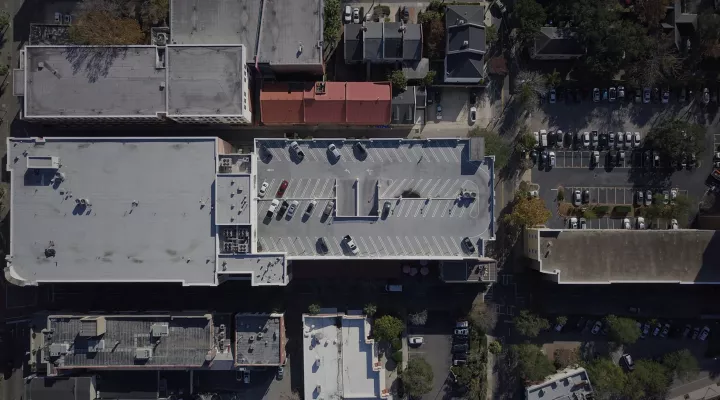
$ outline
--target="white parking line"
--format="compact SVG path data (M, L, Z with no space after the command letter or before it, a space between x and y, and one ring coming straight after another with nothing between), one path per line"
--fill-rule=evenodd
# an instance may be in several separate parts
M435 207L433 211L432 212L432 218L434 218L437 212L440 208L445 208L440 206L442 206L442 202L437 200L433 203L435 203ZM429 215L429 212L428 213Z
M450 162L448 158L445 153L444 149L441 146L439 149L444 158L446 163L449 163Z
M287 237L287 239L286 241L288 246L292 247L292 254L298 254L297 249L294 244L294 241L292 237Z
M392 246L393 255L395 255L399 254L393 243L393 241L391 237L387 237L387 244L388 242L391 248ZM389 251L389 249L385 245L386 251ZM381 242L382 244L382 239Z
M421 252L415 249L413 245L413 244L408 237L405 237L405 240L408 245L408 246L412 252L411 254L421 254Z
M410 155L409 153L408 155L408 149L406 147L402 147L400 150L407 160L408 162L412 162Z
M310 194L312 198L316 198L315 193L316 190L318 186L321 181L321 179L317 179L317 181L312 190Z
M301 254L305 254L305 248L302 240L300 237L296 237L294 241L294 242L298 243L299 246L302 250Z
M356 240L359 240L362 245L361 251L363 252L370 253L369 248L365 242L364 241L362 237L360 237Z
M313 254L313 255L318 253L317 251L317 247L316 242L317 244L318 238L316 237L312 238L310 237L306 237L306 239L309 245L308 249L310 249L309 254Z
M412 201L406 212L404 217L407 218L408 218L411 213L415 208L417 204L414 204L417 202Z
M444 188L446 187L449 182L450 184L450 180L445 180L445 182L436 193L437 194L433 197L439 197L439 194L443 192Z
M451 147L450 149L450 153L453 158L455 162L459 162L459 158L456 153L456 149Z
M309 179L307 184L305 185L304 186L303 190L300 196L302 198L304 198L307 190L310 186L313 179Z
M314 161L318 161L318 159L316 155L314 154L313 149L307 148L305 153L309 155L313 160Z
M428 192L425 192L426 188L430 185L433 180L434 179L429 179L425 185L419 191L420 194L422 195Z
M269 246L268 245L264 239L265 238L260 238L260 243L262 247L263 251L271 252L275 250L274 249Z
M276 248L277 246L279 249L280 245L283 249L283 252L288 253L289 253L288 249L284 242L282 237L280 237L276 243Z
M398 243L402 250L402 255L407 254L407 253L402 242L402 241L399 236L396 236L396 238L398 241Z
M461 242L462 238L458 238L458 240L454 240L452 237L450 238L457 251L456 254L462 254L463 252L459 244Z
M369 240L374 250L376 255L380 255L380 253L372 237L369 237Z
M431 155L435 158L436 162L440 162L440 159L436 153L435 149L433 148L429 148Z
M443 179L439 179L432 187L429 191L428 193L428 197L432 197L431 194L435 192L435 189L437 186L442 180Z
M417 217L420 213L424 206L424 205L421 204L419 208L418 206L414 214L413 218L417 218Z
M427 251L427 249L422 245L417 236L414 237L415 241L420 249L422 254L428 254Z
M447 242L444 236L441 237L441 238L444 244L447 248L447 252L448 254L452 254L453 253L452 249L448 243Z
M340 243L333 240L333 241L330 242L335 245L337 248L337 254L339 255L343 255L344 253L343 249Z

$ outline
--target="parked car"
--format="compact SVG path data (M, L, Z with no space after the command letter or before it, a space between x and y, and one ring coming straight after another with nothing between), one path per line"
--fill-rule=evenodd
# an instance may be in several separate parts
M554 104L556 103L556 91L553 87L549 92L549 103Z
M608 147L612 149L613 148L615 147L615 134L612 132L608 132Z
M352 22L352 8L348 5L346 5L344 11L344 21L345 23L349 23Z
M632 133L630 132L626 132L625 137L625 147L630 148L632 147L633 137Z
M691 338L691 339L695 340L699 336L700 330L700 328L699 327L695 327L692 333Z
M313 199L308 204L304 213L305 218L306 217L310 217L311 216L313 211L317 204L317 201Z
M358 24L360 23L360 11L357 7L353 9L352 16L353 23Z
M442 114L442 107L439 103L436 107L436 118L437 120L441 120L443 119Z
M298 159L301 161L304 159L305 155L304 153L299 146L298 141L294 141L290 143L290 147L295 153Z
M623 354L621 357L621 361L624 366L628 371L632 371L635 369L635 365L630 354Z
M700 333L699 338L702 341L706 340L710 333L710 328L707 326L705 326Z
M334 208L335 203L334 200L330 200L326 206L323 212L323 215L328 216L331 214Z
M644 338L648 336L649 335L650 325L650 324L646 322L643 326L641 332L641 338Z
M454 353L467 353L469 349L469 345L467 344L455 344L457 345L453 345L451 350L453 354Z
M659 88L656 87L652 89L652 99L653 103L660 103L660 101L661 97Z
M549 153L550 167L554 167L555 166L555 162L556 158L555 152L551 152Z
M665 190L664 192L663 190L663 204L667 205L669 202L669 191Z
M618 98L621 99L621 100L625 98L625 90L624 86L618 86L617 91L618 89Z
M353 240L350 235L347 235L343 237L343 239L346 245L353 255L358 255L359 251L354 241Z
M646 88L643 89L643 103L647 104L650 103L651 99L651 89L646 87Z
M610 87L609 90L609 102L615 102L617 97L617 92L615 87Z
M601 321L596 321L591 331L592 334L595 335L599 333L603 325Z
M634 132L633 139L633 146L635 147L639 147L641 143L640 133L638 132Z
M679 229L679 225L677 219L671 219L669 227L669 229L675 230Z
M581 194L580 190L575 190L573 194L573 204L576 206L580 206L581 202Z
M276 376L277 380L282 380L284 377L284 368L283 366L279 366L277 372Z
M670 330L670 326L667 322L663 327L660 333L660 337L665 338L666 338Z
M658 336L662 328L662 324L658 323L653 330L652 336Z
M600 155L599 151L593 151L592 154L591 161L591 165L598 165L599 161Z
M277 209L281 201L277 199L273 199L270 205L266 214L266 218L270 219L271 218L272 218Z
M290 204L287 211L287 216L290 220L293 217L296 210L299 204L300 203L296 200L293 200Z
M583 133L583 146L586 148L590 146L590 135L587 131Z
M258 191L258 197L262 198L264 197L269 186L269 183L265 181L261 184L261 185Z
M330 144L328 147L328 151L337 159L339 159L340 158L342 154L341 153L337 148L335 144Z
M458 328L469 328L469 322L466 320L459 320L461 321L457 321L455 327Z
M636 203L638 206L642 206L644 203L644 194L642 190L640 190L636 192Z
M637 229L646 229L644 217L637 217L636 224L637 222Z
M646 206L650 206L652 204L653 198L653 194L651 190L649 188L646 192L645 200L645 204Z
M355 150L357 151L361 159L367 157L367 151L364 145L360 142L356 142L354 145Z
M642 101L642 95L640 90L635 90L635 94L634 99L635 103L641 103Z
M409 337L408 340L409 345L414 346L419 346L423 344L423 337L417 336L412 336L414 337Z
M587 220L584 218L580 218L580 229L587 229Z
M557 323L554 329L557 332L561 332L565 325L565 323Z
M577 229L578 227L578 218L576 217L571 217L569 223L569 227L572 229Z
M594 88L593 91L593 101L597 103L598 102L600 102L600 92L599 88Z
M669 93L669 88L665 88L663 89L662 98L662 102L663 104L667 104L669 102L670 92Z
M318 240L318 245L320 252L320 253L324 254L328 253L329 249L329 248L326 241L324 237L320 237Z
M704 88L703 90L702 97L702 101L705 105L709 104L710 100L710 96L708 88Z
M454 331L454 335L457 336L468 336L469 334L469 329L467 328L456 328Z
M684 329L682 337L685 338L689 338L690 335L692 331L692 329L691 325L687 324Z
M463 246L464 246L469 253L475 253L476 249L471 240L469 237L465 237L462 241Z
M280 185L276 193L276 197L278 198L282 198L289 184L290 183L286 180L283 180Z
M599 138L598 131L595 130L591 132L591 138L593 148L598 146Z
M473 124L476 122L476 118L477 108L473 106L470 110L470 123Z
M590 194L589 190L585 189L582 194L582 202L586 204L590 202Z

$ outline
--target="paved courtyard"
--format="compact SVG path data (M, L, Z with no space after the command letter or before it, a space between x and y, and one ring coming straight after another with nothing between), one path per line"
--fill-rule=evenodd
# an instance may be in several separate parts
M351 256L342 239L348 233L358 246L360 257L420 257L443 258L465 256L472 254L460 242L467 236L480 248L480 240L492 238L493 180L486 162L470 161L468 140L405 141L391 140L362 141L367 150L367 155L362 155L352 146L356 141L334 140L298 141L306 157L299 161L288 147L290 140L258 140L258 186L265 182L269 184L266 196L257 202L258 236L263 251L284 252L296 257L314 257L322 254L319 243L323 237L329 246L327 257ZM271 219L266 219L266 213L280 185L285 179L289 183L282 198L289 203L298 202L295 215L276 215ZM326 149L333 142L342 155L337 159ZM304 212L311 201L318 202L309 216ZM458 197L462 192L475 193L475 199ZM323 212L331 201L335 204L327 215Z

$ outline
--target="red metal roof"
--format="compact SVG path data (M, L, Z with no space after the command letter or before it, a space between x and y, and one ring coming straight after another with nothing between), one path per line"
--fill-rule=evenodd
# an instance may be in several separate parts
M285 125L294 124L385 125L390 123L391 115L391 84L387 82L325 82L325 90L323 94L317 91L314 83L279 83L265 84L262 89L260 95L261 120L264 125Z

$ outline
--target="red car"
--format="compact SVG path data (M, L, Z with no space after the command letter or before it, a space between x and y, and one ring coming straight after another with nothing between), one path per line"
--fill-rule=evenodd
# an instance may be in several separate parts
M281 184L278 189L277 194L276 192L276 197L280 198L283 197L284 194L289 184L287 180L283 180Z

